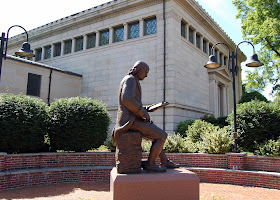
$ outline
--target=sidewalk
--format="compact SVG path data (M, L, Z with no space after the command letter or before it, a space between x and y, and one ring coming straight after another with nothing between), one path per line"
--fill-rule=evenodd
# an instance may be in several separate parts
M110 200L110 189L109 182L94 182L92 183L81 183L59 184L47 185L30 187L3 191L0 191L0 200L26 200L30 199L39 200ZM247 187L231 185L221 184L200 183L200 195L202 200L280 200L280 190L268 189L252 187ZM212 196L214 195L216 199Z

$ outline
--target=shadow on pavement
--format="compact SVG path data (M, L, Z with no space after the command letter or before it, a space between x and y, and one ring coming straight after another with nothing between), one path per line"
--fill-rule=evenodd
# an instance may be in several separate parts
M108 181L106 182L99 182L81 183L57 184L45 185L28 187L8 190L0 191L0 199L10 200L15 199L30 199L44 197L50 197L55 196L66 195L70 193L73 193L76 189L80 189L86 191L98 191L109 192L110 190L109 182Z

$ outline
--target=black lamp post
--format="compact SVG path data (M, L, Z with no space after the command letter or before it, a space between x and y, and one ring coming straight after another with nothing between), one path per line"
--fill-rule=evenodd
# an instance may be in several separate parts
M1 79L1 75L2 63L3 57L6 61L7 48L8 44L9 32L11 28L15 27L19 27L23 29L25 31L27 38L26 42L23 43L21 49L18 50L20 51L15 52L17 56L18 55L24 57L35 57L32 50L30 50L30 44L28 42L28 34L27 32L22 26L18 25L14 25L9 28L7 32L7 37L5 37L5 33L3 32L2 31L2 36L0 38L1 42L0 51L0 81ZM5 47L5 52L4 49L4 45Z
M230 66L230 58L232 62L230 72L232 72L232 77L233 97L233 101L234 121L234 132L233 134L235 147L233 151L238 152L237 143L237 132L236 113L236 101L235 82L235 76L237 76L238 68L237 63L237 52L238 46L242 43L246 43L250 44L253 48L253 54L250 58L250 60L246 65L246 66L251 67L258 67L264 65L258 59L257 53L256 55L254 46L251 42L245 41L241 41L243 42L238 43L235 48L235 55L233 51L230 56L230 49L228 45L222 42L219 42L214 45L211 49L211 55L209 56L209 60L205 66L204 67L208 68L212 68L212 69L221 67L221 63L217 63L215 56L213 54L213 50L216 45L221 44L225 45L228 49L229 57L228 62L228 66Z

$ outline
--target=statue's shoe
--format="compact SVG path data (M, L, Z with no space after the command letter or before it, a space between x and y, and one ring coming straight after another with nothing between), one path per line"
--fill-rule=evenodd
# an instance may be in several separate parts
M181 166L179 165L178 165L168 160L166 163L162 163L161 166L162 167L170 169L178 168Z
M149 172L160 172L158 173L162 172L166 172L166 168L162 167L157 166L159 165L153 164L148 164L148 162L144 161L144 162L142 161L141 167L145 170Z

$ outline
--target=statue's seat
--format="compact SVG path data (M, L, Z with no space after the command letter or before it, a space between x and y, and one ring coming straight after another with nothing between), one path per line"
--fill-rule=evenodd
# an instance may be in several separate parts
M122 174L133 173L140 173L141 171L142 148L141 146L142 138L140 132L134 131L129 130L129 131L121 133L119 135L117 139L116 157L116 162L117 172Z

